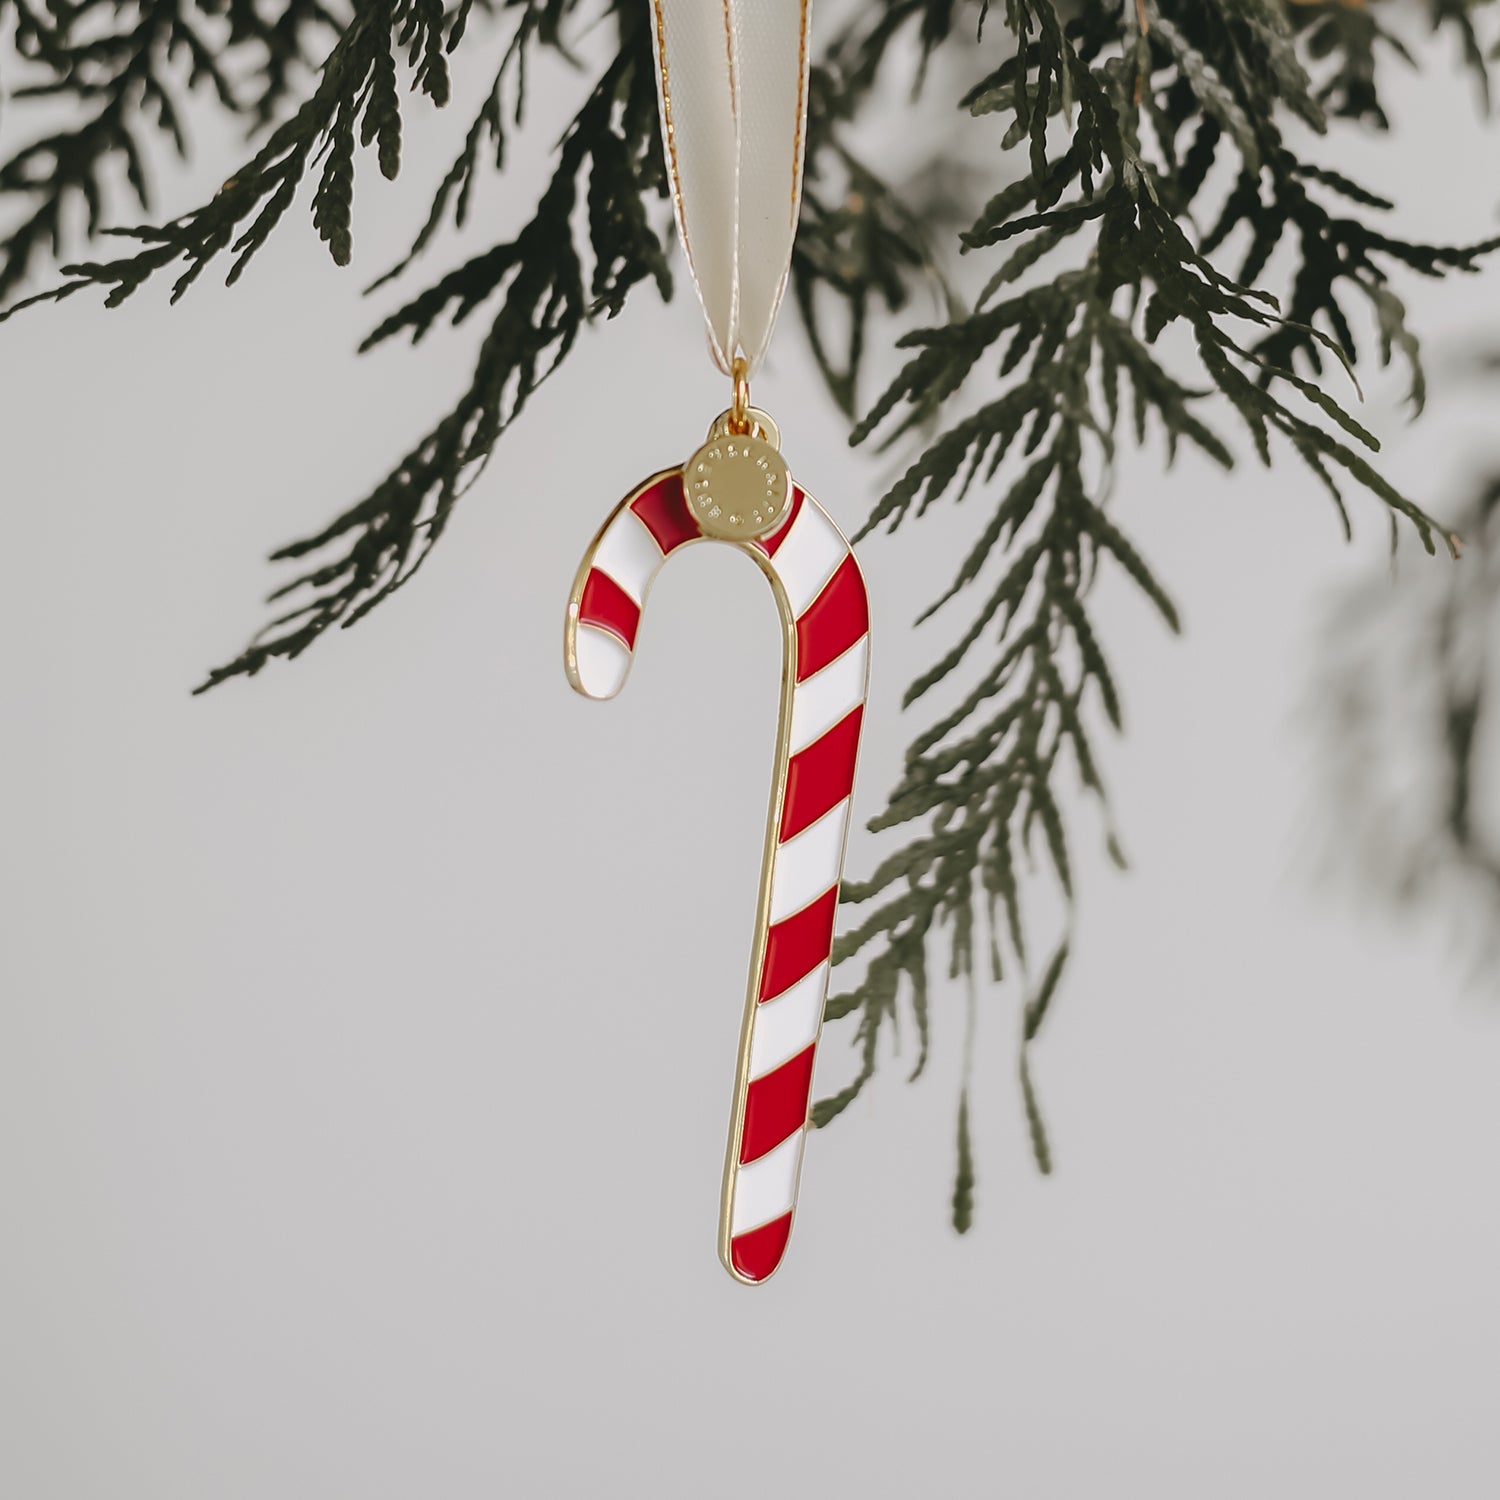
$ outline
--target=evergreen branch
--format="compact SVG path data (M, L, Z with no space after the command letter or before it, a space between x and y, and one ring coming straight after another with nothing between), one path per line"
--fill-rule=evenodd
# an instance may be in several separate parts
M1387 26L1371 4L1352 5L1333 0L1295 0L1291 13L1310 71L1317 75L1316 95L1329 114L1387 131L1392 127L1379 96L1382 53L1413 69L1418 61L1398 34ZM1491 106L1490 61L1474 25L1474 14L1487 0L1427 0L1428 18L1432 31L1449 30L1457 36L1465 64L1474 78L1481 106L1487 114Z
M1110 7L1091 8L1063 26L1050 8L1018 0L1006 10L1018 48L966 96L974 116L1009 115L1005 144L1028 144L1029 171L987 204L962 242L969 251L1008 247L975 309L905 336L911 357L851 435L856 443L893 424L897 437L924 430L923 449L876 506L865 529L893 529L1006 474L981 535L923 620L975 587L985 589L968 627L906 694L911 704L992 648L956 704L918 737L874 831L901 829L905 840L868 881L846 884L845 902L872 909L835 946L836 962L862 961L863 979L829 1006L826 1019L852 1018L860 1065L852 1082L813 1113L820 1125L845 1110L874 1074L881 1028L897 1020L900 993L926 994L929 939L948 927L950 973L971 972L974 921L985 919L992 977L1028 962L1021 871L1046 874L1069 906L1074 882L1060 778L1063 762L1102 808L1104 795L1088 712L1093 703L1118 727L1120 699L1088 607L1101 563L1116 565L1175 630L1175 609L1151 570L1097 496L1124 423L1140 444L1156 426L1170 460L1185 442L1227 469L1234 456L1202 409L1210 393L1233 412L1263 463L1294 452L1331 496L1347 529L1344 487L1350 480L1411 525L1430 552L1443 529L1371 466L1376 439L1323 388L1292 367L1298 355L1320 374L1327 354L1351 371L1358 352L1344 300L1354 293L1374 314L1383 363L1399 352L1410 364L1414 404L1422 398L1419 355L1389 278L1473 270L1496 243L1454 248L1402 242L1356 215L1384 210L1381 197L1292 152L1279 131L1282 114L1322 130L1324 115L1279 6L1255 0L1140 4L1133 25ZM1029 1048L1061 976L1063 949L1024 1014L1019 1065L1025 1111L1039 1169L1050 1171L1051 1157L1032 1081ZM1215 226L1195 244L1182 221L1227 150L1239 159ZM1175 324L1188 332L1198 375L1185 383L1149 350ZM1296 237L1289 308L1257 283L1278 242ZM948 416L953 399L984 361L994 367L1001 391L967 417ZM1217 264L1228 237L1244 226L1251 237L1237 276ZM1085 263L1037 276L1052 256L1070 251ZM972 1193L972 1167L959 1152L965 1194ZM1331 194L1354 208L1333 212L1319 194Z
M0 231L0 304L13 296L44 258L61 254L76 207L82 208L89 238L103 232L108 168L118 162L135 203L148 211L153 198L145 164L151 135L160 133L179 157L188 154L183 118L186 96L203 86L222 108L260 123L268 121L288 97L293 77L317 37L340 28L322 0L291 0L269 14L254 0L232 0L221 6L206 0L139 0L117 5L95 0L39 8L25 0L9 0L26 81L11 90L11 109L33 100L70 103L77 118L17 147L0 164L0 211L15 203L20 210Z
M234 283L290 206L304 177L318 165L312 208L313 222L337 264L347 264L352 253L351 218L355 145L375 145L381 174L392 179L399 171L401 126L395 49L402 49L416 87L439 106L447 102L449 87L444 41L448 26L440 0L362 0L323 65L315 92L204 205L169 223L114 232L142 243L145 248L119 259L64 266L65 281L0 313L0 320L33 303L65 298L91 286L109 287L105 305L116 307L153 276L181 263L171 297L178 300L211 261L226 251L234 256L226 281Z
M1331 331L1347 364L1358 361L1357 343L1341 291L1363 298L1381 330L1383 362L1388 363L1395 342L1409 365L1411 404L1420 411L1426 385L1416 344L1405 335L1403 308L1387 290L1394 269L1432 278L1456 271L1474 273L1483 257L1500 247L1500 235L1463 248L1400 241L1361 221L1329 210L1312 196L1309 185L1325 186L1358 205L1379 210L1392 205L1341 175L1300 163L1281 147L1273 152L1268 173L1245 171L1201 249L1211 257L1241 223L1252 223L1256 229L1238 277L1247 282L1259 277L1280 238L1295 233L1300 257L1286 319L1264 337L1258 350L1269 366L1288 372L1300 355L1317 375L1324 367L1315 328L1320 321ZM1263 180L1270 192L1262 199Z
M643 205L647 195L666 196L666 178L657 135L654 81L645 26L635 25L630 44L604 72L562 142L556 171L531 220L515 238L465 262L383 321L364 342L367 349L403 333L418 341L442 321L458 324L498 297L500 306L482 342L471 384L458 403L369 495L315 534L278 550L275 560L302 560L335 549L273 593L273 601L300 596L296 606L274 620L237 658L210 673L198 692L236 675L254 675L273 657L295 658L332 625L351 626L410 579L445 531L454 506L537 388L568 353L585 323L620 311L631 287L649 277L666 296L670 281L664 247ZM590 272L573 242L573 220L582 198L593 259Z
M526 97L526 68L530 45L536 41L567 57L568 53L559 28L570 0L522 0L520 15L484 103L467 132L462 149L438 187L429 215L405 256L369 287L372 291L397 278L421 256L449 215L457 229L465 225L482 153L486 153L497 173L504 171L508 143L507 118L516 128L522 124ZM447 43L450 52L462 38L468 12L460 10ZM515 79L513 104L507 112L506 89L513 74Z

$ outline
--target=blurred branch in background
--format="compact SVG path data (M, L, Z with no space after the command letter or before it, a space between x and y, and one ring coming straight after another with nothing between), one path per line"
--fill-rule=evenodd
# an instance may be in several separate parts
M1370 577L1336 601L1325 624L1313 715L1318 747L1319 824L1327 836L1329 863L1353 889L1447 930L1479 983L1500 987L1500 449L1495 449L1494 465L1455 520L1464 545L1459 566L1440 570L1422 568L1406 555L1391 574Z

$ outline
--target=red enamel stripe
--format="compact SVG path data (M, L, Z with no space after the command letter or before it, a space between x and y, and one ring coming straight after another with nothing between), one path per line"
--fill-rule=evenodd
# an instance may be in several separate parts
M830 955L839 886L835 884L821 896L769 929L758 997L762 1001L776 998L826 960Z
M855 557L850 552L797 622L797 683L804 681L836 659L869 631L869 611L866 591Z
M597 568L590 570L580 599L579 622L600 627L614 634L633 650L640 618L640 608L609 574Z
M776 1269L784 1255L791 1228L792 1212L788 1212L782 1216L731 1240L731 1259L736 1271L750 1281L762 1281Z
M692 517L686 501L680 472L675 472L664 477L632 502L631 508L651 533L664 555L670 554L677 546L701 536L701 531Z
M779 836L783 843L811 825L851 793L853 783L864 705L859 705L818 739L790 758Z
M743 1164L753 1161L779 1145L805 1125L811 1085L815 1044L810 1045L802 1052L748 1085L739 1160Z
M803 491L794 485L792 491L791 505L786 519L780 528L768 536L757 540L753 544L769 557L773 557L789 536L800 512L803 501Z

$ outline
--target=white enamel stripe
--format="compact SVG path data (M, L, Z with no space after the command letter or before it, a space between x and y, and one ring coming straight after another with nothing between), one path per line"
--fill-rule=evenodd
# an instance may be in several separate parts
M740 1165L735 1174L730 1235L737 1236L779 1217L791 1209L795 1201L798 1172L806 1127L796 1131L778 1146L752 1162Z
M759 1003L753 1023L750 1052L749 1075L752 1081L770 1072L801 1052L816 1039L825 1003L830 971L829 963L825 962L776 998Z
M868 684L869 638L868 632L842 655L794 690L791 729L791 750L794 754L813 742L865 700Z
M623 685L632 661L632 652L611 632L580 622L576 632L576 653L578 676L587 695L598 700L614 697Z
M816 598L850 550L849 546L822 508L804 493L804 501L784 541L777 550L772 562L786 592L794 617L800 617Z
M638 606L643 605L652 579L664 560L663 554L648 528L627 506L603 534L593 558L593 566L608 574Z
M844 838L850 803L847 797L793 838L779 845L774 856L769 920L774 924L800 910L838 883L844 848Z

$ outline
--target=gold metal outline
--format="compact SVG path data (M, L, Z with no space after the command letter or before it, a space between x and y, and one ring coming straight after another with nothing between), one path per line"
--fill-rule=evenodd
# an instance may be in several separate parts
M573 581L565 618L564 651L564 664L569 683L576 692L592 701L609 701L589 692L582 682L577 663L577 633L579 626L582 594L603 539L621 513L653 486L675 473L681 474L681 466L655 472L632 489L610 512L589 543ZM618 687L610 698L618 695L628 678L634 655L631 650L632 661Z
M750 1076L750 1056L754 1025L759 1010L759 990L770 926L770 900L779 830L791 759L791 718L795 689L796 625L787 591L774 570L774 560L752 545L730 541L729 545L749 554L770 583L782 627L782 667L774 766L765 833L762 845L762 866L736 1066L734 1091L721 1185L718 1254L724 1269L741 1285L761 1285L769 1276L754 1280L741 1274L734 1265L732 1255L734 1195ZM799 1151L791 1211L794 1223L803 1154ZM822 1031L821 1007L814 1045Z
M724 1269L741 1285L760 1286L776 1274L782 1262L759 1280L743 1276L732 1263L732 1228L736 1175L749 1085L751 1042L759 1005L759 988L769 934L772 880L791 757L791 727L796 685L796 617L773 560L752 542L700 535L674 551L703 542L716 542L749 556L769 582L782 628L781 679L774 767L762 852L762 865L736 1066L734 1090L721 1186L717 1252ZM585 697L595 698L584 689L578 674L576 646L582 592L602 540L621 512L659 481L683 471L683 465L658 471L634 487L613 509L588 546L575 576L565 623L564 660L570 684ZM790 1233L794 1227L809 1123L805 1117L801 1129L804 1137L793 1182ZM779 432L774 421L758 409L750 407L748 415L779 448ZM804 503L815 504L835 529L851 558L855 556L847 538L826 509L801 485ZM839 861L840 885L852 820L852 805L846 817ZM820 1045L827 999L826 985L812 1046ZM863 701L868 699L869 656L867 651ZM854 755L856 784L863 735ZM710 426L710 435L729 415L725 412Z

